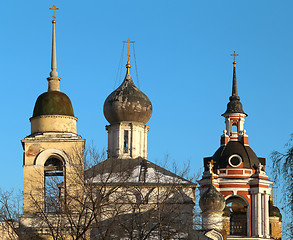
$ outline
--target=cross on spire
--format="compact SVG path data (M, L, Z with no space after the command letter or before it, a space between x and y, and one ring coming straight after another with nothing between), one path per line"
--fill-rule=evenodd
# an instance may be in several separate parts
M127 54L128 58L128 62L127 62L129 65L129 60L130 56L129 51L130 53L130 43L135 43L135 41L130 41L129 37L127 41L123 41L123 43L128 43L128 53Z
M52 30L52 48L51 65L51 69L50 76L48 79L47 77L49 85L48 86L48 91L60 91L59 84L60 78L58 77L57 66L56 46L55 25L56 25L55 16L55 10L57 10L59 9L55 7L55 5L53 5L53 7L48 9L53 10Z
M234 66L236 63L235 59L236 61L236 56L239 56L239 54L236 54L235 50L233 54L229 54L234 57L234 63L233 61Z
M54 4L52 8L49 8L49 10L53 10L53 15L52 18L53 16L53 21L55 21L55 10L59 10L59 8L56 8Z

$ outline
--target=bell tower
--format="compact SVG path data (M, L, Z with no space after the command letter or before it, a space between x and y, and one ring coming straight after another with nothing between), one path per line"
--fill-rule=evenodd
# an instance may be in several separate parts
M33 111L33 115L30 119L31 125L31 134L22 140L24 152L23 165L24 183L23 190L23 210L24 216L31 213L59 211L63 204L70 204L71 199L67 198L67 194L75 194L78 190L79 183L78 176L81 176L83 172L83 153L85 141L82 137L77 134L76 125L77 119L74 115L73 108L70 99L66 94L61 92L59 84L61 79L58 75L57 66L55 28L56 23L55 16L55 10L59 10L54 6L49 10L53 10L52 31L52 56L50 76L47 78L48 82L48 91L40 95L37 100Z
M246 237L254 237L254 239L269 239L272 235L272 231L276 237L279 230L272 230L271 226L273 221L269 200L271 193L271 184L273 183L268 177L265 171L266 162L265 158L258 157L248 144L248 137L244 128L244 122L247 115L243 110L242 104L238 95L236 75L236 63L235 58L238 54L234 52L233 71L232 94L227 105L227 110L222 115L225 119L226 128L221 138L221 145L212 157L204 158L204 166L205 170L201 180L199 180L201 196L205 196L211 185L210 179L212 174L214 181L214 187L225 198L225 206L222 216L222 226L227 235L231 235L231 239L243 239ZM210 162L214 162L214 167L211 171ZM203 218L206 216L203 210Z
M236 64L235 57L239 55L234 52L235 53L231 54L234 58L233 65L233 77L232 90L232 94L229 99L230 100L228 104L227 105L227 109L225 113L221 115L225 118L226 128L223 132L225 133L221 136L221 145L225 145L230 141L239 141L243 143L244 145L248 146L248 137L246 134L246 130L244 130L244 125L245 119L248 115L243 111L242 104L240 101L240 97L238 95L237 85L236 72Z

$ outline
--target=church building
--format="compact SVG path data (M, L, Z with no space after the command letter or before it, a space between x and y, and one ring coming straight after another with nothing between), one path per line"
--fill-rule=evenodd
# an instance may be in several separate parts
M24 150L23 161L23 211L16 228L7 222L14 238L7 239L128 239L183 239L197 240L220 239L249 239L253 240L281 238L281 212L271 201L271 188L272 182L266 174L266 159L257 156L250 147L244 124L247 115L243 109L237 89L235 53L234 51L232 94L226 110L222 115L225 119L225 129L220 141L220 146L212 157L204 158L204 172L199 183L200 196L199 205L201 209L202 223L195 222L194 208L198 203L195 199L197 184L175 171L168 170L152 162L147 159L147 138L150 127L146 125L152 114L152 104L147 95L137 88L131 77L130 39L124 42L128 44L128 49L125 78L119 87L108 95L104 103L104 115L109 124L105 127L108 134L108 147L105 159L98 158L95 149L85 149L85 140L77 132L77 121L70 98L60 90L60 78L57 71L57 61L55 27L56 28L55 11L59 9L53 6L52 37L52 54L51 71L48 79L48 90L37 97L30 122L32 132L21 141ZM5 229L0 225L0 235L4 239ZM194 225L202 225L202 229L195 229Z
M221 138L219 147L212 157L204 158L204 172L202 178L199 182L201 195L200 202L200 206L202 210L202 221L204 230L218 230L228 235L228 239L268 239L272 238L277 239L281 239L281 217L280 210L273 203L271 199L271 186L272 182L267 175L265 170L266 164L265 158L258 157L250 147L244 124L247 115L244 111L238 95L236 75L236 65L235 58L237 55L234 51L233 73L232 94L227 105L227 110L222 115L225 119L225 129ZM220 238L214 237L215 240ZM215 236L218 235L214 231Z
M56 43L55 34L55 6L53 6L53 31L51 72L48 78L48 91L42 94L37 98L31 119L31 134L22 140L24 152L23 166L24 172L23 205L23 213L20 219L20 233L31 239L77 239L72 236L83 236L84 239L209 239L200 233L193 231L193 211L195 203L195 194L196 184L186 179L178 173L169 171L147 160L147 136L150 127L146 125L152 114L152 104L148 97L136 87L130 74L130 59L129 46L132 41L128 40L128 60L126 66L126 76L121 85L106 98L104 105L104 115L109 123L106 127L108 134L108 140L107 159L99 159L90 167L85 156L85 139L78 135L76 126L77 120L69 97L64 93L60 91L60 78L57 71Z

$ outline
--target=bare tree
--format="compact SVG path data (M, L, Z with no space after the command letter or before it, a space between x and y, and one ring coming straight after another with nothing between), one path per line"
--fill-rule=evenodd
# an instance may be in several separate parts
M93 235L102 239L181 239L187 238L189 233L193 228L194 223L193 218L195 184L191 181L184 178L189 171L189 164L180 172L174 163L172 172L141 158L136 159L108 159L90 169L87 174L87 181L92 186L92 189L106 189L112 191L108 196L106 208L101 208L101 213L95 222L96 226L93 227Z
M15 193L13 190L7 191L0 190L0 235L1 239L6 239L4 238L13 239L17 239L19 235L19 232L17 231L19 227L18 220L21 213L21 199L22 195L19 193Z
M272 151L271 157L273 164L272 170L274 181L280 186L282 186L281 190L282 192L282 197L281 202L283 211L286 215L285 219L285 223L283 226L282 237L288 239L293 239L293 135L292 133L290 140L285 146L286 150L284 153L276 151Z
M44 169L50 180L44 183L46 189L39 189L40 194L45 193L45 197L42 202L32 194L29 199L34 210L33 214L23 214L20 218L20 227L13 226L20 239L28 232L37 239L48 238L59 240L69 238L75 240L84 239L188 239L195 227L194 212L196 186L193 179L187 177L189 172L189 165L186 165L180 172L175 163L171 167L171 172L143 158L129 159L106 158L104 153L100 154L92 146L84 153L76 152L70 159L75 160L69 163L71 169L68 173L65 169L66 178L60 178L60 171L64 168L58 161L52 160ZM74 190L70 189L71 185Z

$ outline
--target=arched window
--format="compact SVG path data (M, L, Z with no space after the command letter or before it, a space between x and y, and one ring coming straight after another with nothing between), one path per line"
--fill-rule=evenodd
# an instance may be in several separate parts
M238 128L236 123L233 123L232 126L232 133L237 133L238 132Z
M64 168L63 159L58 156L50 156L46 161L44 167L44 171L45 181L44 185L45 203L45 211L48 212L56 212L60 211L60 208L62 204L64 204L65 199L65 195Z
M226 200L226 208L228 208L231 214L230 215L230 235L247 236L247 214L248 206L246 202L241 198L237 196L232 196Z
M128 130L124 130L124 153L128 153L129 151L129 131Z

